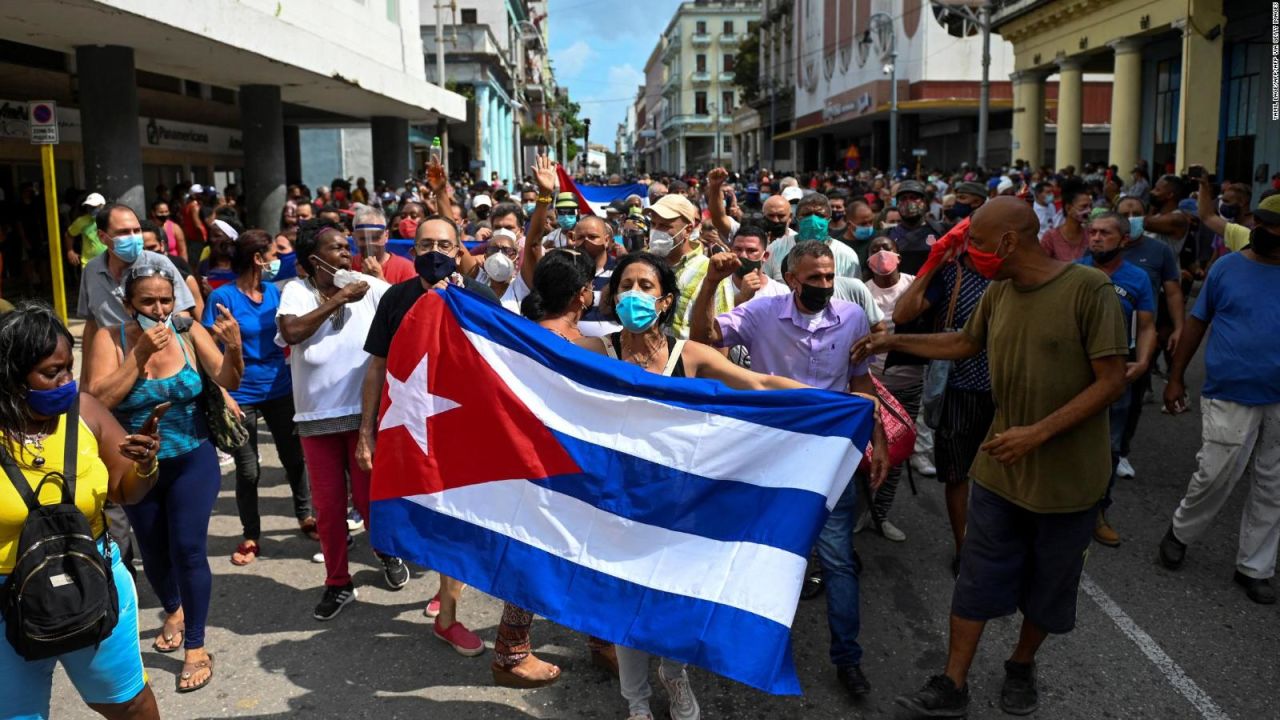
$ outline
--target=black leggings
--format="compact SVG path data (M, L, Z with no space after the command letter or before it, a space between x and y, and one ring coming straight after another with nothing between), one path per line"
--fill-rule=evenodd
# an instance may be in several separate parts
M300 520L313 516L309 486L305 473L305 464L293 417L295 412L292 394L285 395L253 404L244 404L240 406L245 415L243 423L249 430L250 440L232 453L236 468L236 501L245 539L258 541L261 531L261 519L258 503L258 488L260 476L257 425L259 417L264 420L271 434L292 491L295 516Z

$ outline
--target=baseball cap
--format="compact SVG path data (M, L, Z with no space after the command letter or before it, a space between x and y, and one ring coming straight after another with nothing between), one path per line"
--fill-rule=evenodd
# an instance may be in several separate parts
M1004 193L1005 191L1013 189L1014 185L1013 181L1007 177L1001 177L996 188L998 194Z
M691 224L697 222L699 214L697 208L685 196L673 193L666 195L649 207L648 211L668 220L679 218L683 219Z
M794 186L783 189L781 196L789 202L798 201L803 197L803 192L799 187Z
M970 181L968 182L962 182L957 185L955 189L955 194L967 194L983 198L987 198L987 190L979 183Z
M483 206L492 207L492 200L488 195L482 194L477 194L472 200L472 207L478 207Z
M574 194L566 191L558 194L554 206L556 210L565 209L578 210L578 204Z
M94 192L88 195L83 202L82 205L100 208L106 204L105 198L99 193Z
M1253 214L1256 220L1268 225L1280 225L1280 194L1273 194L1260 201L1257 209Z
M189 191L191 195L202 194L204 191L203 185L198 184L194 184L190 186Z

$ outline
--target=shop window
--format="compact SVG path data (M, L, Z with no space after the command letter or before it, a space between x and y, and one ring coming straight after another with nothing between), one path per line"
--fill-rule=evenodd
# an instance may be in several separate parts
M1154 163L1159 167L1175 156L1177 139L1180 96L1181 58L1172 58L1158 63L1156 67L1156 85L1154 131Z

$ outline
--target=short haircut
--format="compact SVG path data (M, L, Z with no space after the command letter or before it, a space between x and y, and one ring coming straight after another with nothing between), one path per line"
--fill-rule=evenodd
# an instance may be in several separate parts
M797 217L803 211L807 209L812 210L814 214L819 214L818 211L823 209L829 215L831 209L830 202L827 196L816 192L804 196L800 199L796 208Z
M368 205L362 205L354 212L354 225L360 225L364 224L387 225L386 217L382 210Z
M489 219L491 223L495 223L499 219L512 215L516 216L517 224L523 226L525 220L523 211L520 206L512 202L500 202L491 208Z
M1101 220L1108 220L1114 223L1122 236L1129 236L1130 232L1130 226L1127 218L1114 211L1102 211L1090 219L1090 225Z
M785 268L794 268L804 257L827 258L835 259L831 248L825 243L814 240L798 242L788 254L785 260Z
M99 233L104 233L108 230L111 216L114 211L121 210L136 214L130 206L119 203L110 203L101 208L95 215L95 224Z
M741 225L734 236L734 239L741 237L753 237L759 239L762 245L767 244L767 232L760 225L753 223Z

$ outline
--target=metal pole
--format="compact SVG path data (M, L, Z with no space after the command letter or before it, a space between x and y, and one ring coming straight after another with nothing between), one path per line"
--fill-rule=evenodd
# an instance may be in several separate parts
M445 89L446 83L446 74L443 27L444 23L444 8L446 3L442 0L438 0L436 4L436 21L435 34L436 50L437 84L441 89ZM441 138L442 147L441 160L445 176L449 176L449 151L448 122L442 115L438 121L438 133Z
M773 169L775 160L774 153L774 136L776 132L776 92L771 77L770 82L770 124L768 132L768 136L767 155L768 159L767 163L769 170Z
M49 248L51 267L52 294L55 312L65 326L68 321L66 286L63 273L63 262L59 221L53 145L44 143L41 147L42 170L44 187L43 192L46 208L47 230L49 234Z
M980 87L980 102L978 122L977 155L976 161L979 167L985 168L987 163L987 139L989 123L990 88L989 83L989 71L991 58L990 51L990 9L985 3L977 10L982 34L982 73Z
M890 117L889 140L890 146L889 153L890 174L896 174L898 167L898 90L896 80L896 50L891 50L888 54L890 65L891 98Z

